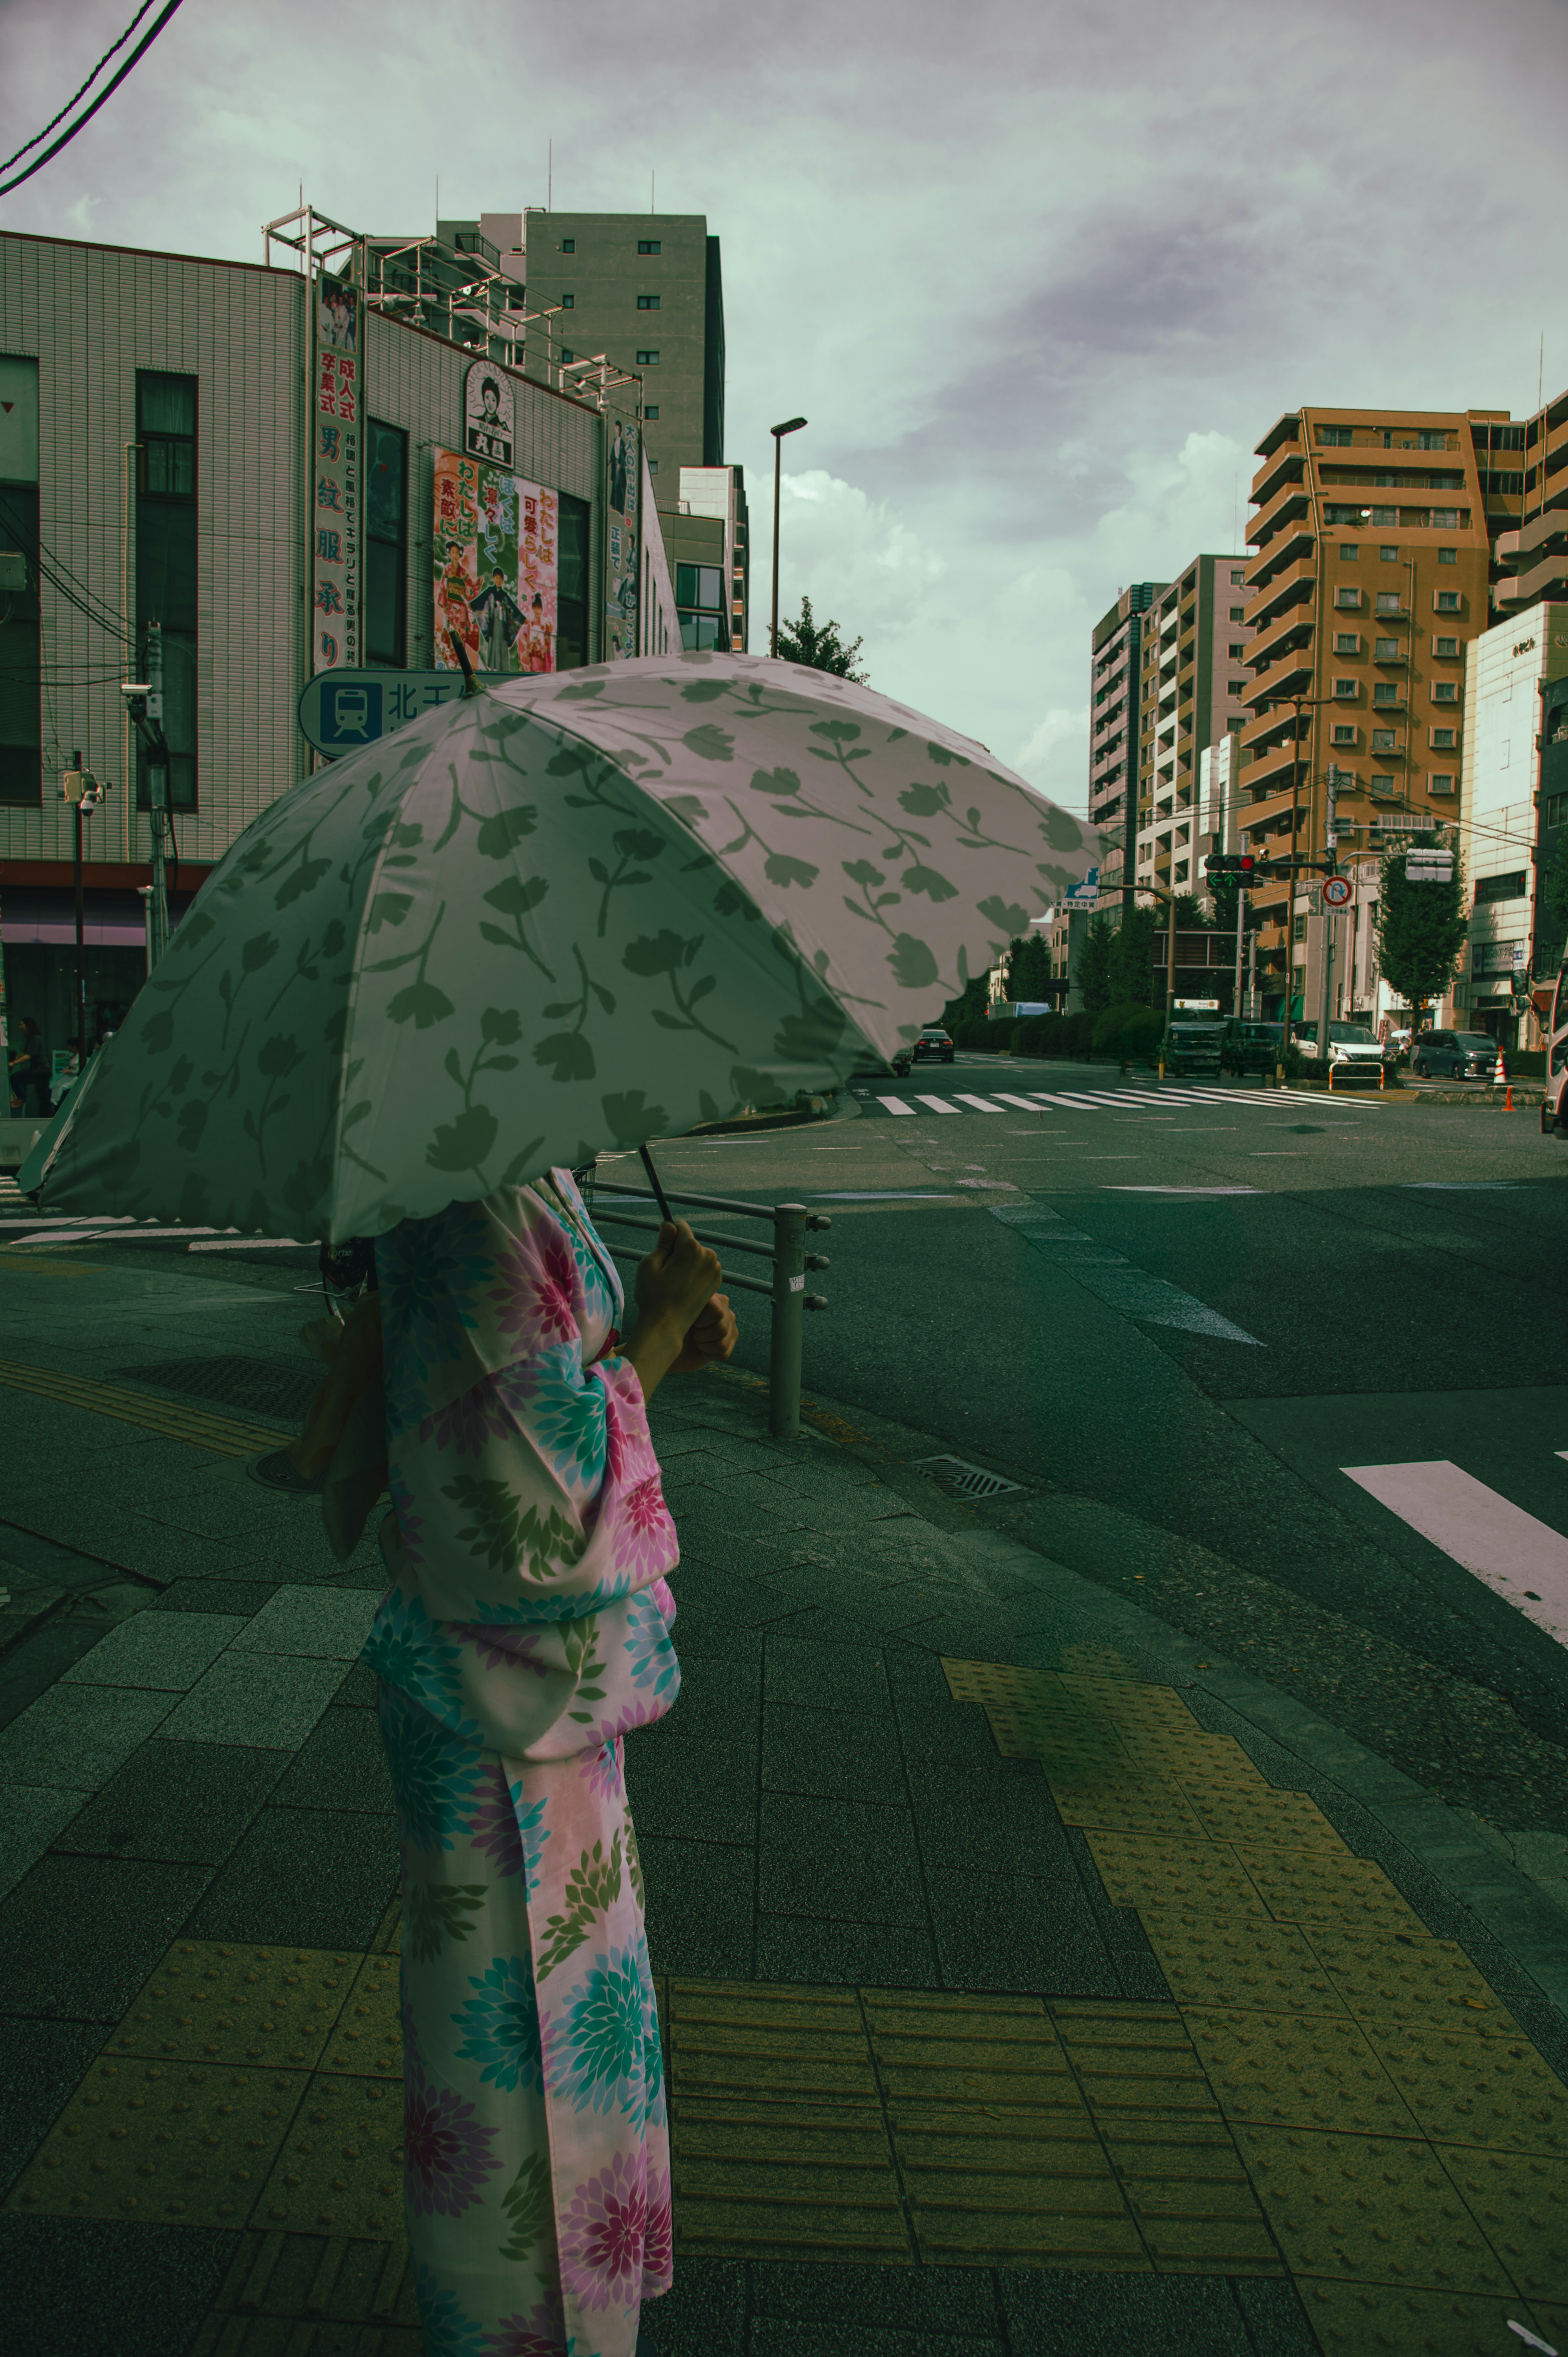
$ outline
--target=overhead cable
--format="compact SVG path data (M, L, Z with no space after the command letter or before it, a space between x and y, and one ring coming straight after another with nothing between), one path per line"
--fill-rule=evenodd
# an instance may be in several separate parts
M60 124L91 86L103 68L124 45L156 1L143 0L143 4L130 24L95 65L84 82L50 122L0 165L0 173L7 170Z
M0 184L0 196L6 195L38 172L74 139L133 70L179 6L182 0L169 0L146 34L97 97L37 159L9 180ZM140 20L138 16L121 38L124 41ZM36 138L16 153L19 156L36 143ZM47 136L47 131L36 135Z

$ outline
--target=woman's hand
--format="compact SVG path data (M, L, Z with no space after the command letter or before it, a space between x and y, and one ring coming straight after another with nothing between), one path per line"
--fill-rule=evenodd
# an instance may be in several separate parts
M687 1331L681 1354L671 1364L671 1372L697 1372L715 1360L727 1360L733 1353L738 1339L738 1324L725 1294L713 1294Z
M717 1254L697 1242L688 1222L663 1222L654 1250L640 1263L634 1286L639 1320L620 1353L635 1366L646 1399L689 1350L689 1339L710 1303L722 1271ZM702 1364L706 1354L700 1348L693 1364Z

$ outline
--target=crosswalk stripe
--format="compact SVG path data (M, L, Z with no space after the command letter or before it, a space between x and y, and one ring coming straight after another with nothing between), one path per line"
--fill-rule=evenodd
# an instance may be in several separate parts
M1559 1641L1568 1645L1568 1539L1447 1459L1341 1468L1348 1477Z
M984 1114L1000 1114L1004 1108L981 1096L958 1092L957 1102Z
M918 1101L937 1113L945 1114L956 1114L959 1106L948 1100L932 1095L919 1095Z
M1029 1111L1040 1110L1029 1099L1019 1095L1000 1092L994 1092L1002 1103Z
M903 1099L886 1096L880 1096L877 1100L891 1114L913 1116L915 1109L911 1103Z
M939 1114L956 1114L964 1109L994 1114L1010 1106L1027 1111L1058 1110L1090 1111L1144 1109L1162 1105L1176 1109L1217 1105L1274 1113L1301 1101L1275 1088L1255 1091L1174 1087L1151 1082L1145 1085L1121 1088L1034 1091L1026 1094L993 1090L989 1098L960 1092L949 1098L923 1092L912 1100L879 1094L872 1101L894 1116L913 1114L918 1104ZM1312 1101L1316 1108L1348 1113L1349 1107L1320 1097Z

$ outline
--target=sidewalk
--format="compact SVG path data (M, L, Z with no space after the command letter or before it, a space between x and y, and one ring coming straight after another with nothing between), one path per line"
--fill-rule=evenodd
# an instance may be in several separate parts
M682 1536L677 1708L627 1744L671 2066L678 2284L652 2315L662 2357L808 2352L814 2357L1091 2357L1518 2351L1509 2319L1568 2349L1568 1918L1416 1786L1272 1685L976 1516L908 1466L919 1437L824 1408L798 1444L770 1441L760 1388L726 1373L661 1392L653 1422ZM242 1453L286 1419L299 1305L279 1286L44 1268L0 1272L0 1406L12 1437L0 1773L7 1786L0 2002L8 2016L1 2230L16 2347L77 2357L417 2357L398 2186L395 1844L368 1676L353 1661L381 1583L369 1549L340 1573L303 1506L246 1483Z

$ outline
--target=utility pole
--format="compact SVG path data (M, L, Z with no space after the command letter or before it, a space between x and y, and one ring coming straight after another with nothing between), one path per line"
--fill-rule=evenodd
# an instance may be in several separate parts
M152 876L150 963L155 966L167 949L169 934L164 834L168 796L168 752L162 724L163 706L164 657L160 622L151 622L148 627L146 719L156 740L146 748Z
M1321 920L1321 968L1319 1003L1318 1046L1320 1064L1327 1070L1330 1013L1330 977L1333 960L1336 918L1325 899L1320 896ZM1324 878L1337 875L1337 791L1338 780L1337 767L1331 762L1325 772L1326 800Z
M61 794L73 803L74 845L73 869L76 964L77 1078L84 1071L89 1051L85 958L84 864L83 820L100 806L108 789L82 766L81 750L75 748L72 755L72 768L63 775Z

